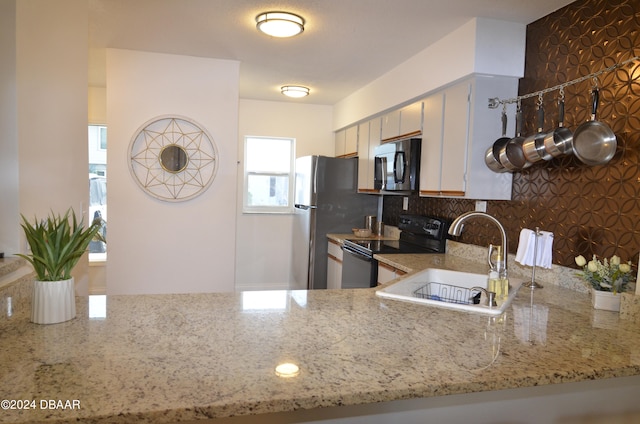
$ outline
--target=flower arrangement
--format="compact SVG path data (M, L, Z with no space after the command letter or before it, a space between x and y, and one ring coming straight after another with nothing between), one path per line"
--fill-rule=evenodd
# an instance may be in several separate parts
M596 290L617 293L622 292L627 284L631 281L632 276L631 260L627 263L621 263L619 257L615 255L609 259L605 258L601 261L595 254L592 260L588 262L581 254L575 258L575 263L583 269L582 273L578 274Z

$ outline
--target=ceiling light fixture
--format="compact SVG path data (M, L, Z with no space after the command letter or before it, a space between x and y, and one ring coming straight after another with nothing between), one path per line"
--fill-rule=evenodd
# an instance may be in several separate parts
M304 97L310 94L310 89L303 86L287 85L281 87L281 93L289 97L298 98Z
M304 31L305 20L301 17L297 15L285 12L266 12L256 16L257 29L268 35L281 38L294 36Z

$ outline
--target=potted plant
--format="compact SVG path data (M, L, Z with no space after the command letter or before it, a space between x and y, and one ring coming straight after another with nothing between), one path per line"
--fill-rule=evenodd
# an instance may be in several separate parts
M615 255L608 259L606 257L601 261L595 254L592 260L588 262L581 254L575 258L576 264L582 268L582 272L578 274L589 284L592 290L592 303L594 308L616 311L620 310L620 297L618 294L624 291L626 286L631 280L633 276L632 273L631 260L627 263L621 263L620 258Z
M31 252L27 255L21 254L16 255L28 260L33 267L36 274L33 290L31 321L40 324L49 324L63 322L74 318L76 313L75 308L75 293L74 280L70 273L86 250L90 242L101 228L100 223L94 221L89 227L84 228L83 220L78 221L74 211L70 209L63 215L51 213L46 220L35 219L33 225L22 215L22 226Z

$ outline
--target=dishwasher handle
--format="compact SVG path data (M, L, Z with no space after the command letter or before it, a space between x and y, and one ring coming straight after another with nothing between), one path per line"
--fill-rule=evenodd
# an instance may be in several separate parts
M342 248L343 252L352 256L357 259L367 262L369 262L373 261L373 257L371 256L365 255L359 252L348 247L343 245L341 248Z

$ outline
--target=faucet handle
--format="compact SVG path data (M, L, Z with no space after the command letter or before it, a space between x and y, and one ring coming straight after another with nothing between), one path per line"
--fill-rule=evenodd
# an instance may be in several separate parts
M495 307L497 306L496 297L496 293L479 286L475 286L470 289L471 290L478 290L482 292L485 296L485 305L491 307Z

